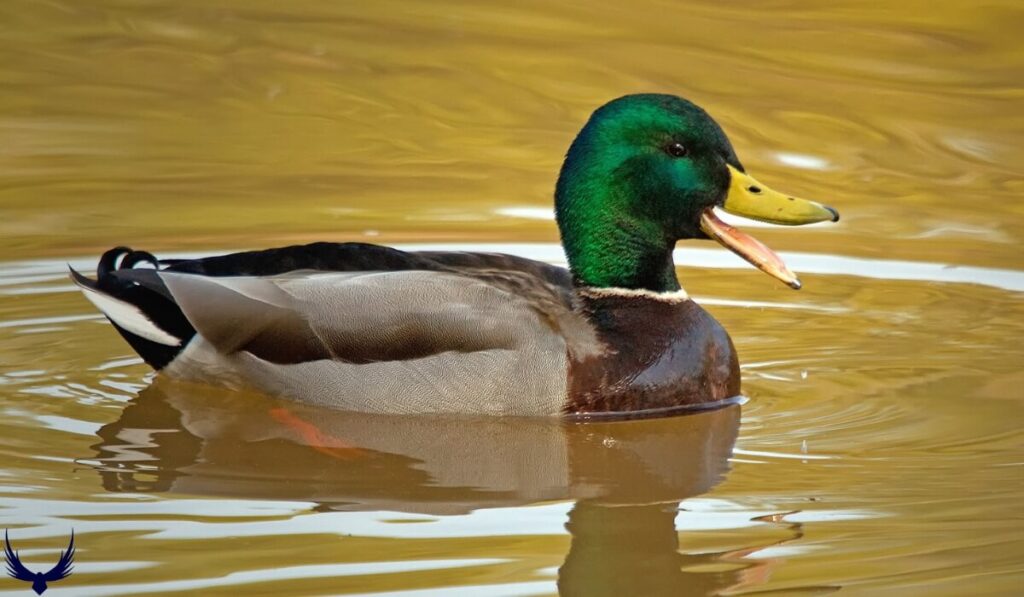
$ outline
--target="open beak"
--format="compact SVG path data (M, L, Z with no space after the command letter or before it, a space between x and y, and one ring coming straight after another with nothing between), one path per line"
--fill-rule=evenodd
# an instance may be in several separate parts
M835 209L818 203L785 195L769 188L732 166L728 166L731 181L727 196L722 207L726 212L769 223L787 225L800 225L824 221L838 222L840 216ZM727 224L717 217L711 207L701 212L700 227L705 234L728 248L758 268L795 289L799 289L802 285L796 275L791 272L779 256L761 242Z

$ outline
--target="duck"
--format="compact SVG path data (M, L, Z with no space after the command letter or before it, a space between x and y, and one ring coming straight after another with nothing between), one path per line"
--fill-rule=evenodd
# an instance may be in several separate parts
M727 330L681 288L672 256L677 241L713 239L793 290L802 287L798 278L770 248L722 219L721 211L773 224L801 225L840 219L834 208L775 191L747 174L721 126L697 104L671 94L631 94L597 107L573 140L563 161L554 190L554 211L568 268L497 252L407 251L375 244L322 242L190 259L158 259L151 253L118 246L101 255L94 280L71 268L70 277L142 359L162 377L275 396L309 404L365 413L589 418L654 415L720 407L742 399L738 356Z

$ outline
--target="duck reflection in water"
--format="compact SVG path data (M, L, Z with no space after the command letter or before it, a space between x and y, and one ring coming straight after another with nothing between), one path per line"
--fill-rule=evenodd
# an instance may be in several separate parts
M575 500L566 525L572 542L559 572L558 589L562 595L708 595L761 583L768 574L772 561L745 559L745 555L767 545L750 546L735 551L686 553L675 525L681 500L706 492L724 477L739 425L740 407L735 405L711 412L661 419L577 422L542 419L467 419L346 413L178 383L157 381L124 409L118 421L102 427L94 463L106 490L114 492L157 492L316 502L319 510L378 510L441 515L464 514L478 509L519 506L544 501ZM793 527L785 541L799 536L799 527Z

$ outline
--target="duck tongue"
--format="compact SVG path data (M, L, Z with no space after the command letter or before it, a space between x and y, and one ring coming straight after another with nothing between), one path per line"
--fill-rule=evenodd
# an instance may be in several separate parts
M765 245L753 237L722 221L714 212L714 208L707 208L701 213L700 224L701 230L708 236L726 247L759 269L795 289L801 289L801 283L795 274L791 272L779 256Z

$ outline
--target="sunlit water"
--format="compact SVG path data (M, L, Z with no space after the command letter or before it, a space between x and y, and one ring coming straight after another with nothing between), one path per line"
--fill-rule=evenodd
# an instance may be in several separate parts
M0 518L30 569L48 569L74 528L78 550L75 574L50 589L56 594L202 594L691 595L724 594L1010 595L1024 593L1024 345L1024 175L1024 48L1018 3L735 3L352 3L58 2L0 4L0 480ZM201 254L317 240L360 240L402 245L507 251L561 263L549 202L561 155L591 109L612 97L636 91L672 91L701 103L724 125L748 171L774 187L835 205L844 215L839 225L794 229L746 226L785 256L806 287L792 292L705 242L680 243L677 259L684 286L730 330L742 362L747 404L688 418L590 424L358 416L158 381L66 280L66 263L89 270L99 252L118 243L171 254ZM28 585L0 577L0 594L25 595Z

